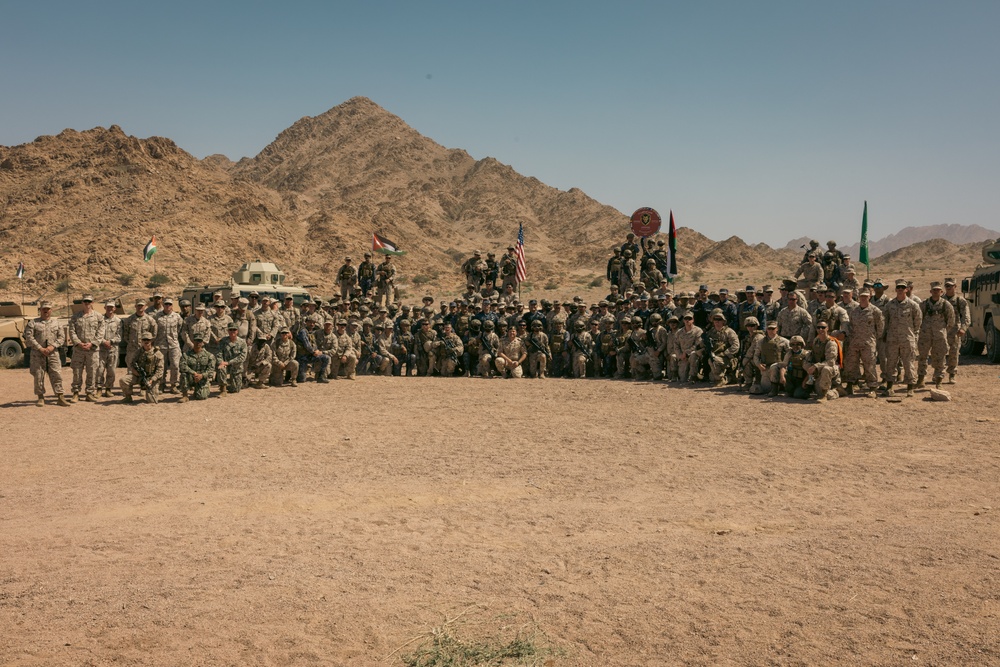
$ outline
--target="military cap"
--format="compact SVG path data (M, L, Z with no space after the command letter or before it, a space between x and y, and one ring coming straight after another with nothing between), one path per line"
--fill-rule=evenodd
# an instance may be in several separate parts
M264 295L260 297L260 300L262 303L267 301L271 301L271 297L268 296L268 295Z
M163 298L163 294L161 292L157 292L152 295L152 298Z
M772 320L767 323L766 328L771 329L769 328L773 328L777 329L779 327L778 326L777 322Z
M384 327L383 323L381 322L374 322L370 325L375 329L383 329Z
M544 299L541 299L540 303L543 307L546 306L550 306L551 302L547 299L542 298Z
M240 293L235 291L233 292L232 292L229 298L232 300L238 300L240 297Z
M849 266L846 270L846 273L851 274L856 273L856 271L853 266Z
M290 335L291 331L288 327L283 327L279 329L279 334L289 333Z
M729 290L726 288L721 288L717 291L720 296L729 294Z
M773 293L773 289L771 285L764 285L762 289L766 293Z
M164 305L171 305L174 303L173 299L168 297L169 298L164 299L163 302Z
M284 298L284 300L293 300L293 296L291 295L286 295Z
M956 286L956 281L952 278L945 278L944 282L944 286L947 287L952 286Z
M725 314L721 309L717 308L711 311L711 319L725 319Z
M191 301L187 299L181 299L179 303L182 306L189 306L191 305Z
M140 337L140 340L150 340L150 341L154 339L154 337L152 333L147 331L147 332L142 333Z
M239 329L239 325L235 322L230 322L228 326L227 325L227 330L237 330Z
M506 305L506 310L516 310L516 305L512 304L514 303L510 303Z
M365 254L364 252L364 257L370 258L372 256L371 253L367 252Z
M267 334L266 334L262 331L258 331L255 337L257 341L266 341L267 339Z
M335 322L337 326L347 326L348 323L346 319L339 319Z
M249 293L249 296L254 297L260 297L260 293L255 290Z
M318 307L322 305L323 305L323 299L320 297L313 297L315 298L311 301Z
M246 298L241 297L239 300L239 304L242 305L249 305L249 300Z
M539 302L535 299L532 299L528 301L529 305L533 304L537 305L538 303Z
M448 306L453 308L457 306L457 305L456 301L452 301L448 303Z
M755 288L751 285L747 285L744 291L748 293L751 292L756 292Z
M304 320L308 323L319 323L320 319L321 318L315 315L310 315Z
M792 345L797 344L805 346L805 342L801 335L795 335L791 337L789 343Z
M694 318L692 313L690 312L685 312L684 316L683 314L683 319L685 320L689 319L693 320Z
M633 316L631 319L631 323L634 325L640 325L642 324L642 320L641 318L637 316Z
M810 289L814 291L825 291L826 287L825 283L821 282L817 282L813 285L812 285Z
M474 250L473 255L476 256L481 256L481 252L478 250Z
M40 309L44 309L46 308L50 309L54 307L51 301L42 301L39 306Z
M706 293L709 289L709 288L706 284L702 284L699 288L699 291L706 291Z
M344 259L344 261L352 261L352 257L350 256L346 256Z
M632 255L631 251L629 250L624 250L622 254L626 257L631 257Z
M513 250L516 248L512 245L509 245L507 248L507 250Z
M489 257L495 257L495 253L493 252L488 252L487 255Z
M564 301L562 304L562 306L567 307L571 307L575 305L573 302L568 301Z
M904 288L908 286L907 281L903 279L897 279L895 283L895 287L904 287Z
M378 308L378 312L381 313L388 313L388 309L385 306L381 306Z
M192 335L192 342L204 342L204 334L202 333L196 333Z
M606 307L608 306L608 302L605 300L600 300L597 305L600 307Z
M139 299L135 301L135 306L143 306L147 305L147 301L143 299Z
M658 246L662 246L666 244L665 243L663 240L658 240L657 243Z
M845 287L840 290L841 294L846 293L853 293L853 289L849 287Z
M199 302L194 308L194 310L206 310L206 305L203 303Z
M104 304L106 308L107 307L115 308L116 307L116 303L113 301L109 301Z
M213 293L213 297L220 296L221 296L224 294L220 291L216 291Z
M359 308L359 312L363 314L366 313L370 312L370 310L367 305L366 307L364 305Z
M94 300L93 296L90 294L84 294L82 297L82 301L85 302L93 302Z
M361 320L362 327L363 326L372 326L374 321L370 318L366 317Z
M759 327L759 321L756 317L750 316L745 319L743 323L747 326Z
M935 281L930 283L930 289L932 290L942 290L943 288L941 282Z
M871 297L872 296L872 292L867 289L864 289L860 291L859 296Z
M675 315L671 315L667 320L668 324L671 322L679 322L679 318Z
M224 309L226 306L224 304L220 303L216 303L215 305L214 303L214 308L219 309Z
M648 301L649 299L648 295L644 294L639 297L640 302L641 301Z

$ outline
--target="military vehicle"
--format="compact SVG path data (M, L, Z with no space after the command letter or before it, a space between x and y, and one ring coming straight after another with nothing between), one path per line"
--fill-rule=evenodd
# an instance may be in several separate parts
M987 358L994 363L1000 363L1000 239L993 243L985 245L982 250L984 264L979 265L971 277L963 279L961 285L963 294L970 304L971 324L963 339L960 350L963 355L980 355L985 348Z
M27 322L39 316L37 302L21 304L5 301L0 303L0 357L10 360L17 359L23 359L24 365L28 363L28 350L23 339L23 335ZM63 365L67 364L67 348L63 347L58 350ZM69 320L65 318L56 318L61 324L65 332Z
M252 291L261 296L268 296L283 301L286 296L292 296L297 307L310 298L310 291L305 287L286 285L284 272L274 263L256 260L243 264L238 270L233 272L230 283L218 285L189 285L183 290L182 298L191 300L193 306L200 302L208 305L213 302L215 292L221 292L227 305L231 295L237 292L240 296L248 297Z

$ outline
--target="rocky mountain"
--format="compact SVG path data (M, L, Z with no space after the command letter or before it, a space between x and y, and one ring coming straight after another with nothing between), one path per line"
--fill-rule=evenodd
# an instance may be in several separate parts
M318 116L299 119L256 156L235 163L220 154L198 160L164 137L141 139L125 135L117 126L43 136L28 144L0 148L0 269L12 277L19 260L27 265L27 285L32 296L51 296L59 282L71 281L73 294L89 288L105 295L121 289L131 275L140 294L154 267L144 262L140 251L153 234L157 239L156 271L170 279L169 291L178 292L186 282L219 282L244 261L257 258L279 262L293 282L317 284L319 294L333 292L333 274L346 254L357 256L370 247L373 230L387 237L409 252L397 261L403 286L453 294L461 289L460 263L476 249L500 253L515 240L519 223L524 225L529 283L547 288L597 285L613 246L621 243L628 229L627 216L574 188L564 192L521 174L493 158L475 159L462 150L443 147L366 98L354 98ZM794 270L802 251L747 244L736 236L717 243L691 228L678 228L680 284L712 275L739 282L771 279Z

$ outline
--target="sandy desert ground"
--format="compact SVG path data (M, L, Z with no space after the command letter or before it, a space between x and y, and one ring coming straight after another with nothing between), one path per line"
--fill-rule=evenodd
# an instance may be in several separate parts
M536 662L547 665L1000 665L1000 412L1000 365L965 365L951 403L930 403L925 392L897 404L862 398L841 399L825 405L750 397L735 391L598 380L363 379L255 392L201 402L125 406L116 401L36 409L27 370L0 371L0 665L398 665L436 629L474 638L522 633L544 651Z

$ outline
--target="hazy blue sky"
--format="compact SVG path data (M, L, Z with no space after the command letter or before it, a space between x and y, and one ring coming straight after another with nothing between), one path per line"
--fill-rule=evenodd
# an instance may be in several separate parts
M14 145L63 130L118 124L129 134L167 136L198 157L220 152L234 159L254 155L299 117L318 114L356 95L367 96L430 138L479 158L490 156L561 190L576 187L625 213L650 205L717 240L733 235L779 245L800 234L856 242L864 199L868 199L873 240L911 224L964 223L998 229L1000 132L1000 2L502 2L47 2L0 2L0 145Z

